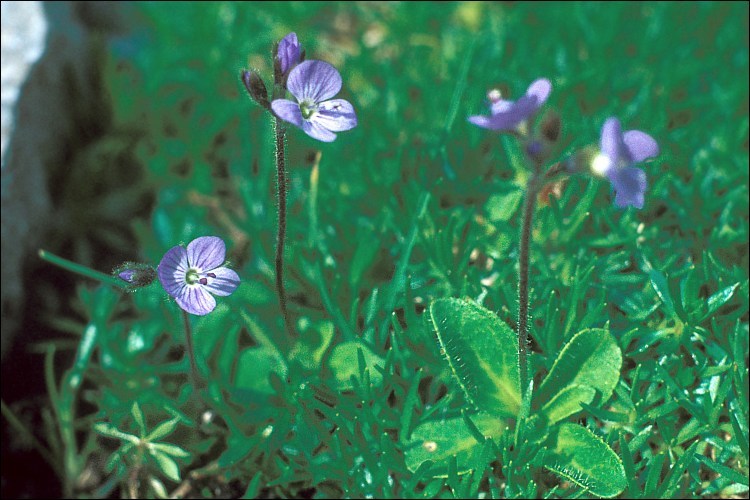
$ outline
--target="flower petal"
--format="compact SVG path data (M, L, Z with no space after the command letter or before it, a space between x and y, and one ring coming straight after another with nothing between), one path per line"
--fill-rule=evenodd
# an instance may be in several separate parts
M222 239L214 236L198 237L187 245L187 259L190 267L194 267L202 271L210 270L218 267L225 262L226 248Z
M177 297L181 290L186 285L186 274L189 268L187 255L187 251L182 246L175 246L166 252L157 268L158 277L164 289L170 296Z
M643 208L644 202L645 192L647 188L647 178L645 173L642 169L634 167L623 167L625 168L612 169L608 176L616 193L615 200L615 204L621 208L633 206L639 209Z
M335 132L339 132L349 130L353 128L357 125L357 118L352 104L345 100L341 99L334 99L319 103L318 112L311 117L311 121L316 122L326 129Z
M214 276L205 276L207 281L203 288L218 296L227 296L234 292L240 283L240 279L238 275L235 271L225 267L220 267L209 271Z
M298 101L311 100L316 103L320 103L333 97L341 90L342 84L342 80L340 74L333 66L326 62L314 60L309 60L301 63L293 68L288 76L287 88Z
M336 134L329 130L325 128L319 123L316 121L304 121L302 125L302 130L311 137L312 137L323 142L332 142L337 138Z
M650 158L658 156L660 151L656 140L644 132L637 130L629 130L624 133L623 138L624 144L631 161L636 162L640 162Z
M468 117L468 121L480 127L493 130L514 130L522 121L528 117L527 113L520 112L516 107L516 102L508 111L487 116L476 115Z
M279 118L292 124L298 127L302 126L303 119L299 104L287 99L277 99L271 102L271 107L273 111Z
M296 33L292 32L285 36L278 44L277 56L280 66L281 72L285 74L300 60L300 47Z
M514 101L500 99L490 103L490 110L491 114L495 114L507 112L514 105Z
M182 309L191 314L202 316L211 312L216 306L216 300L208 291L204 289L202 285L195 285L193 286L186 286L184 291L179 295L175 296L175 300Z
M613 165L618 165L622 152L622 132L620 123L618 119L614 117L610 117L605 122L601 130L600 148L602 153L610 159Z
M527 96L534 99L536 107L535 110L542 106L547 100L551 92L552 88L551 82L548 79L543 78L533 81L527 90L526 95Z
M129 283L132 283L135 277L135 275L137 271L134 269L127 269L119 273L118 272L118 277L123 280Z

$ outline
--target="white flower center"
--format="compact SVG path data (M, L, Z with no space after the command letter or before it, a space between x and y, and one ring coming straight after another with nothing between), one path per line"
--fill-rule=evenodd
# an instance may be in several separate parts
M300 108L302 115L305 120L309 120L318 110L318 105L314 102L310 100L304 100L299 103Z
M194 268L190 268L187 272L185 278L187 284L189 285L193 285L200 281L200 273L198 269Z
M601 176L605 176L610 169L612 168L613 164L612 160L607 156L601 153L600 153L595 156L591 162L590 166L592 171L596 174Z

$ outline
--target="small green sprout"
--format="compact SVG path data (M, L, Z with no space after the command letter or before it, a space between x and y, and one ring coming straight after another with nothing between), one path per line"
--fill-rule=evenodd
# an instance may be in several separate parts
M139 430L139 435L129 434L118 429L110 423L101 422L94 425L94 430L100 434L105 436L122 440L123 444L108 460L106 464L106 470L111 473L117 466L119 471L130 470L132 476L136 476L144 468L155 465L156 469L173 481L177 482L181 481L179 467L174 458L190 458L190 453L178 446L172 444L156 442L172 433L181 419L176 417L161 423L149 433L147 433L144 416L137 402L131 407L131 414ZM165 491L160 482L154 478L149 478L148 482L152 484L157 483L155 490Z

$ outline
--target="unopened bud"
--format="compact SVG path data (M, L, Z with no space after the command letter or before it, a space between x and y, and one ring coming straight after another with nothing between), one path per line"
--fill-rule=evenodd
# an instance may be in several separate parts
M541 130L542 134L549 142L554 143L559 139L561 128L561 119L556 113L550 112L543 118L541 125Z
M131 262L125 262L113 270L113 275L127 283L127 289L130 291L150 285L157 277L156 269L146 264Z
M251 98L257 102L258 104L267 109L269 108L268 93L265 84L256 71L252 70L242 70L241 77L243 82Z

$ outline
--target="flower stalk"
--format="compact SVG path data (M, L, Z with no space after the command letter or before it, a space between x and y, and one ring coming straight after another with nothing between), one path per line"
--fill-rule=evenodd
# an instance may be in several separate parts
M285 136L286 130L278 118L274 118L275 150L275 158L277 178L277 214L278 218L275 259L276 288L285 328L289 335L293 337L295 334L290 322L287 305L287 300L283 276L283 257L286 231L287 199L287 183L285 161Z
M184 309L182 313L186 337L186 347L191 369L191 376L194 388L198 388L198 387L202 380L199 373L196 361L193 341L192 334L192 330L188 313Z
M528 358L527 354L528 338L529 303L529 254L534 211L539 187L538 177L533 176L526 185L521 227L519 254L518 317L518 339L519 369L522 397L526 397L526 392L528 388Z

